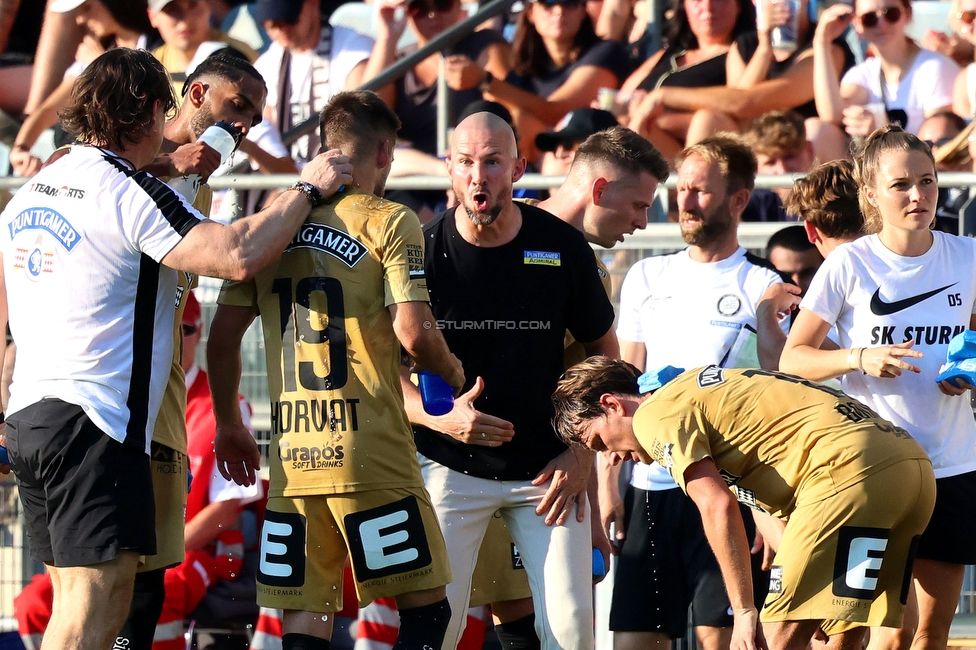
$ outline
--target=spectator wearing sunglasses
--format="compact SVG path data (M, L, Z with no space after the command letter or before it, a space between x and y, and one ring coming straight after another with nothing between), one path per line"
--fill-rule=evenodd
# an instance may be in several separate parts
M437 150L437 81L441 55L434 54L416 65L395 82L377 92L397 114L403 124L397 138L401 141L391 175L400 176L413 174L446 175L445 164L441 158L446 152ZM459 0L394 0L380 3L376 42L372 56L391 64L396 58L410 54L462 20L466 15ZM499 31L489 29L472 32L449 49L445 58L445 75L449 90L449 125L455 125L461 111L471 103L482 99L482 80L486 71L497 78L505 78L511 69L512 49ZM389 198L407 205L416 211L424 224L432 218L439 204L445 204L444 191L388 192ZM396 45L407 26L416 38L416 44L397 52ZM404 18L398 19L399 7L404 7Z
M818 113L823 120L842 127L850 137L862 138L888 123L897 123L909 132L915 133L925 118L941 111L952 110L952 87L960 67L944 55L923 49L904 32L912 17L911 0L855 0L854 7L838 4L827 9L821 17L814 37L815 97ZM852 68L840 79L829 62L829 45L853 22L856 34L870 44L875 56Z
M540 154L535 145L535 134L551 130L569 111L588 106L596 99L599 87L618 88L630 71L629 56L621 43L599 39L582 0L535 0L519 15L514 42L515 58L514 74L503 80L490 73L483 76L482 86L487 98L502 103L513 113L520 138L520 151L531 161L536 161Z

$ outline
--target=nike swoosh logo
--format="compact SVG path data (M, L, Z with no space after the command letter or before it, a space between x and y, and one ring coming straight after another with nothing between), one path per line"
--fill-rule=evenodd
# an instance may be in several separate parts
M870 309L873 314L880 316L890 315L906 309L915 305L953 286L959 282L957 282L928 292L911 297L891 302L884 302L880 297L880 287L873 293L870 303Z

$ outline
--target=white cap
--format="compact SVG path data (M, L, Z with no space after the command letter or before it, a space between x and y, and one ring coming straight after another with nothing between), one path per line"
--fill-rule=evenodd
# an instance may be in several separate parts
M48 10L55 13L67 13L77 8L86 2L86 0L53 0L48 7Z

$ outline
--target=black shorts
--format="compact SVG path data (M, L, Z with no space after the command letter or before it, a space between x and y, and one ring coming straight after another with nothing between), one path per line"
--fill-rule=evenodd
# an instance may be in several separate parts
M15 473L24 510L32 558L59 567L87 566L115 559L122 550L131 550L147 556L156 553L154 500L149 456L144 450L119 443L95 426L81 407L50 397L12 414L8 420L7 442L12 468Z
M673 639L683 637L687 629L688 605L692 605L695 626L728 627L732 624L729 602L717 562L704 535L699 512L693 501L678 488L661 491L646 491L629 485L625 494L625 538L619 549L610 616L610 629L619 632L652 632L666 634Z
M937 490L935 507L931 519L920 540L916 555L917 559L926 559L961 564L976 564L976 517L968 514L976 501L976 471L950 477L936 479Z

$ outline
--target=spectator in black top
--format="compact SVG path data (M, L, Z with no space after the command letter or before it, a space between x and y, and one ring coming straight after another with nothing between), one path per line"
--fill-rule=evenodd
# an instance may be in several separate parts
M743 138L756 154L759 174L774 175L807 173L813 166L814 156L812 144L807 140L803 118L794 111L772 111L752 121ZM754 191L742 217L742 221L791 221L783 208L783 202L790 194L792 186L769 189L758 189Z
M726 80L724 84L705 88L690 89L664 85L654 90L643 108L650 112L666 108L685 111L696 111L688 130L687 141L689 145L722 131L740 132L749 120L769 111L794 109L807 120L808 138L816 144L821 125L818 120L813 93L813 59L812 40L816 24L810 22L804 8L800 8L797 35L797 48L791 52L772 48L771 35L777 23L768 16L785 9L786 3L771 3L756 31L744 32L735 38L726 60ZM830 47L833 67L839 76L854 64L854 57L843 38L837 38ZM843 156L845 151L825 151L818 157L826 159Z
M657 104L656 94L650 92L662 87L697 88L726 85L726 58L733 42L739 35L755 30L755 10L752 2L745 0L676 0L665 47L650 58L631 75L621 88L621 95L631 95L629 127L647 137L670 161L683 149L694 110L671 110Z
M0 0L0 85L4 90L0 95L0 109L18 118L23 112L30 88L34 57L40 35L44 14L44 3L36 0Z
M630 70L626 49L618 42L601 40L596 34L591 20L584 8L583 0L537 0L528 5L519 18L514 41L515 59L514 74L504 81L492 75L485 75L482 86L489 98L501 102L513 112L520 137L520 149L531 162L539 156L534 141L536 133L549 130L567 113L575 109L589 106L596 98L600 87L618 88Z

